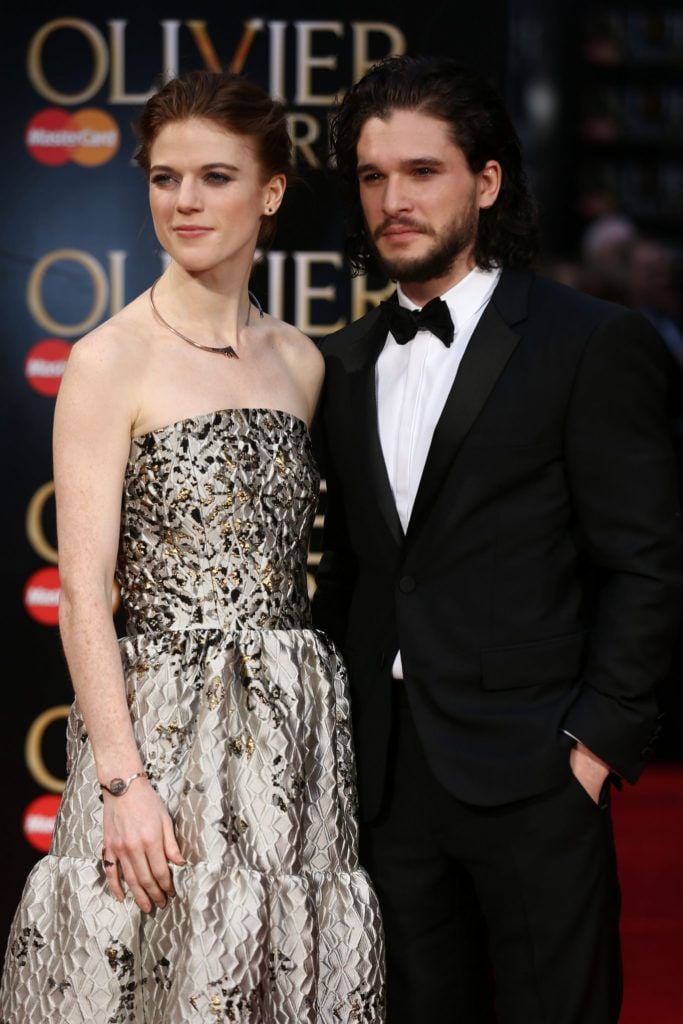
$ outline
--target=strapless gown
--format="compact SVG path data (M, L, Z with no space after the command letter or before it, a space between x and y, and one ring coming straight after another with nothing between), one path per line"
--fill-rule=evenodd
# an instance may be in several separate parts
M30 875L10 934L0 1005L1 1024L217 1024L222 1021L243 1024L363 1024L384 1021L383 941L377 899L357 856L354 767L345 669L332 643L310 625L306 567L308 543L317 501L318 477L306 424L290 414L266 409L228 410L186 419L133 439L124 485L118 576L129 629L120 646L132 721L147 773L170 811L186 867L173 869L177 894L165 908L142 914L129 895L121 905L107 892L101 860L102 810L92 750L76 703L67 730L68 777L49 854L38 862Z

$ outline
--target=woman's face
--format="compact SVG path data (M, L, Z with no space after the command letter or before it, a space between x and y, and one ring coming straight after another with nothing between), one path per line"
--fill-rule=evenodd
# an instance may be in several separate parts
M186 121L169 123L160 130L151 147L149 182L151 211L157 236L162 246L176 262L190 273L207 272L227 263L251 263L263 216L276 211L281 202L285 184L284 176L278 175L266 182L251 140L226 130L213 121L195 118Z

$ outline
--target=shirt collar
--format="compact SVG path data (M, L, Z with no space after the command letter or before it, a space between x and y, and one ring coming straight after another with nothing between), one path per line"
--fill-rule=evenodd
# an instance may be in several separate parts
M487 302L496 286L500 277L501 269L485 270L476 267L461 280L445 293L441 297L448 305L456 330L461 326ZM397 297L400 305L409 309L416 309L420 308L406 296L398 283L397 290Z

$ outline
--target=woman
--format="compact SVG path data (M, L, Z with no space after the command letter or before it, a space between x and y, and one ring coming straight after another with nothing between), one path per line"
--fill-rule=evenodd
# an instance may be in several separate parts
M154 229L171 262L155 285L74 347L56 406L54 449L61 579L60 628L76 695L68 732L69 776L49 855L35 865L10 935L0 1008L0 1020L12 1024L140 1022L162 1024L219 1020L247 1022L382 1021L382 939L375 896L357 862L352 759L344 669L329 642L309 628L305 559L319 486L308 433L322 382L322 361L314 345L295 329L266 315L247 290L256 244L269 238L285 189L292 154L283 109L258 88L233 75L194 72L170 82L147 103L138 126L138 161L148 175ZM111 585L117 571L130 634L117 643L111 617Z

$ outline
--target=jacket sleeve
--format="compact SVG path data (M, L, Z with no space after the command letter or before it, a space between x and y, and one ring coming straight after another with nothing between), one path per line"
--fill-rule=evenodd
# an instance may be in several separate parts
M683 539L677 469L669 436L667 416L668 363L662 342L645 318L625 310L616 312L594 331L586 346L573 387L565 429L566 460L570 490L589 557L599 577L598 595L580 693L561 726L633 783L640 774L658 731L655 687L667 671L673 646L683 613Z
M319 415L316 425L316 438L319 448L322 472L326 483L326 498L322 556L316 574L316 588L312 602L313 625L327 633L343 651L347 630L348 614L357 574L357 560L350 543L343 497L327 438L328 426L325 422L324 413L326 404L323 400L322 406L323 412Z

